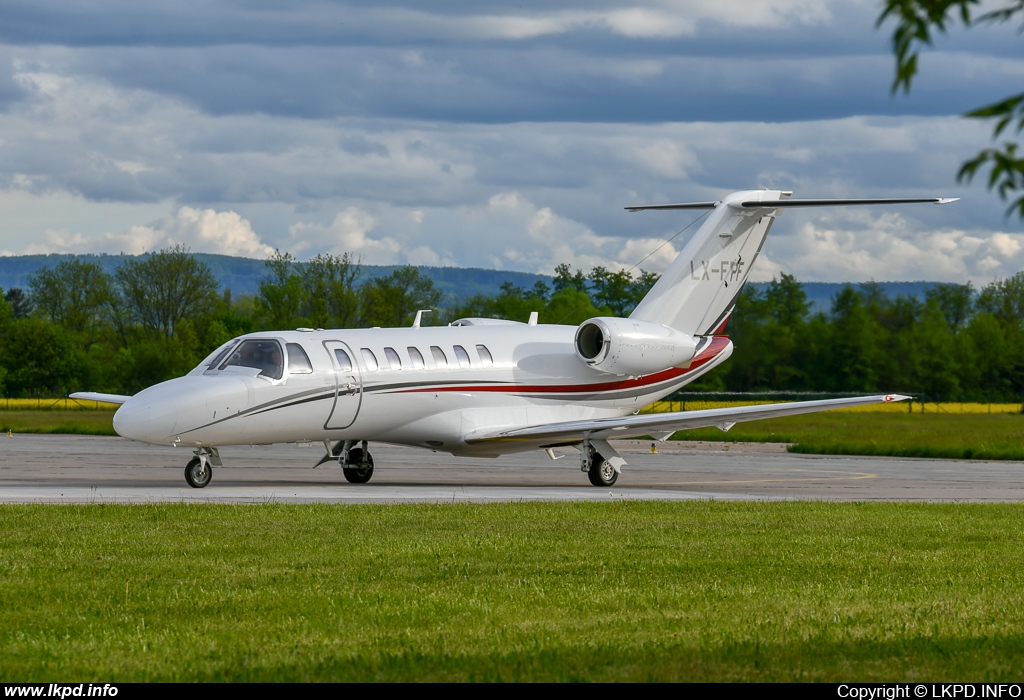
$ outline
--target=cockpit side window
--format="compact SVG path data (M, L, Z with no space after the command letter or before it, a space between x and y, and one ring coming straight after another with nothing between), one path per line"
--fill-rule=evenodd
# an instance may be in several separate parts
M256 368L261 370L260 375L273 379L280 379L283 375L284 363L280 345L276 340L262 339L249 339L241 342L217 368L221 370L231 366L238 366Z
M288 343L286 347L288 355L289 374L310 374L313 370L308 356L300 345L296 343Z

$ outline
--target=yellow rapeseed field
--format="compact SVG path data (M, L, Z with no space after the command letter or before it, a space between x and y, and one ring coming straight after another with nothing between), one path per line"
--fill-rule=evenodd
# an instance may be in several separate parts
M94 401L89 401L66 398L28 398L24 399L0 398L0 410L113 410L118 408L118 404Z

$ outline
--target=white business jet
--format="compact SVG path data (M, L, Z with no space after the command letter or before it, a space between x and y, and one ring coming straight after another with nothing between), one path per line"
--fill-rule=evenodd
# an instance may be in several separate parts
M120 436L152 444L191 448L195 452L184 471L187 484L200 489L210 483L213 467L221 465L219 446L322 441L326 452L317 465L337 459L348 482L366 483L375 468L367 443L376 442L415 446L460 456L491 457L528 450L574 447L581 451L581 469L595 486L612 486L625 463L608 439L649 435L665 441L677 430L714 426L726 431L738 422L901 400L910 397L887 395L640 415L639 409L671 393L727 360L734 348L722 331L774 220L783 208L837 205L924 203L945 204L953 199L799 200L783 190L739 191L719 201L627 207L630 211L698 209L711 210L705 222L628 318L597 317L576 326L539 324L535 312L527 323L468 317L444 327L421 327L421 313L411 327L258 332L232 339L187 374L128 396L80 392L71 397L120 403L112 424Z

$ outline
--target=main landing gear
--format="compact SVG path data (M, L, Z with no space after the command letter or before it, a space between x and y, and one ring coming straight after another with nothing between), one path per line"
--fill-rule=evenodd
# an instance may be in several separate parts
M351 483L358 484L366 483L371 479L374 468L373 457L365 447L367 442L363 441L363 447L350 449L348 452L348 459L347 464L342 463L345 479Z
M612 463L593 448L588 439L582 447L581 464L581 470L587 473L591 484L598 487L606 487L614 485L617 480L618 472Z
M328 453L314 466L318 466L336 458L342 467L345 479L350 483L359 484L367 483L372 477L374 467L373 456L369 453L367 441L363 440L360 447L354 447L357 441L347 440L336 443L332 448L327 440L323 442Z

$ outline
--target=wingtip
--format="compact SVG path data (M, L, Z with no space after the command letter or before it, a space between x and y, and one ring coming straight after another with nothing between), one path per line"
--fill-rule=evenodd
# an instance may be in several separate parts
M937 205L942 205L952 203L960 200L960 198L940 198L934 203Z
M914 398L912 396L893 394L887 394L882 399L884 403L896 402L908 400L912 400Z

